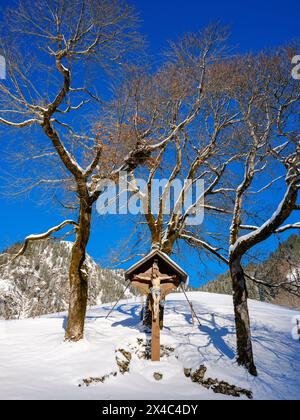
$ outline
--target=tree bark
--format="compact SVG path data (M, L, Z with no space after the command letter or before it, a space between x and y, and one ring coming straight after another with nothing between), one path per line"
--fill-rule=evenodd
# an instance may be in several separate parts
M250 374L257 377L257 371L254 360L251 336L251 330L248 306L248 293L247 286L243 269L241 265L241 259L237 257L229 262L233 288L233 296L236 328L238 364L246 367Z
M160 329L163 330L164 326L164 301L162 306L161 304L160 307L160 314L159 321Z
M68 341L78 341L82 339L84 334L84 326L87 306L88 294L88 277L87 268L85 265L86 253L86 249L90 236L92 212L92 207L87 197L80 199L80 210L76 240L72 249L69 277L70 285L70 297L68 319L65 339Z
M152 315L150 303L150 296L147 296L147 298L144 306L143 317L143 325L148 328L151 329L152 327Z

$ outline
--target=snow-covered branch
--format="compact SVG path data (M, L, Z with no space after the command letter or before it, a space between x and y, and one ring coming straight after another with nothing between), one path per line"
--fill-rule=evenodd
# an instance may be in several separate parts
M35 188L45 185L52 186L57 185L61 185L70 181L70 179L41 179L27 186L16 192L10 193L11 196L17 196L31 191Z
M22 128L26 127L31 126L34 124L38 124L41 125L41 121L40 121L37 119L31 119L20 122L14 122L6 120L2 118L0 118L0 123L15 128Z
M96 151L96 154L93 160L89 166L88 166L84 172L84 177L88 178L93 172L97 167L100 161L102 153L102 145L99 144Z
M76 228L78 228L78 224L75 222L71 220L67 220L62 223L61 224L50 229L47 232L40 234L35 235L31 235L25 238L25 240L24 244L18 253L13 257L12 261L14 261L25 253L30 242L35 241L37 241L49 238L52 234L57 232L61 230L68 225L72 225Z
M300 222L293 224L288 224L284 226L283 226L276 230L276 233L282 233L288 230L295 229L300 229Z
M242 230L244 230L255 231L259 229L259 227L258 226L248 225L241 225L238 227Z
M281 226L293 212L298 195L298 190L294 184L289 185L286 193L282 201L279 205L277 209L273 214L271 218L266 221L262 226L252 232L237 239L237 241L231 246L230 251L232 256L236 254L244 255L246 252L256 245L264 241L269 238L273 234L280 231Z

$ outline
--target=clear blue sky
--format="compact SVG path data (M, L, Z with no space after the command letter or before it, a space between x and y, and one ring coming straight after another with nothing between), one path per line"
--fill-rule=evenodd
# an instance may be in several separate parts
M300 38L300 7L299 0L280 1L276 0L229 1L175 0L131 0L140 13L142 21L142 30L148 39L153 57L158 60L160 52L166 48L168 39L178 39L184 32L197 30L202 28L212 21L218 21L231 26L232 34L231 43L240 51L255 51L265 48L285 43L294 38ZM30 233L39 233L60 222L64 218L58 208L37 205L34 199L26 197L17 201L0 197L0 250L23 238ZM108 254L120 238L125 238L128 234L128 224L124 220L120 223L115 223L113 230L108 220L101 224L98 217L95 223L89 248L89 253L98 261ZM195 257L186 254L184 266L191 272L192 282L195 286L199 284L199 273L202 273L201 281L205 281L204 269ZM3 151L5 147L0 138L0 188L1 186L1 178L9 168L3 162ZM212 271L217 272L224 270L216 264L211 264ZM0 7L9 4L10 0L0 0ZM269 243L270 251L273 243Z
M300 6L299 1L295 0L282 1L278 0L256 0L248 1L228 0L224 1L218 0L205 1L201 0L154 0L150 1L142 0L132 0L142 15L144 32L148 35L153 52L156 53L165 47L167 39L175 39L187 31L198 30L212 21L219 21L232 27L232 44L238 46L242 51L255 50L283 43L300 36Z

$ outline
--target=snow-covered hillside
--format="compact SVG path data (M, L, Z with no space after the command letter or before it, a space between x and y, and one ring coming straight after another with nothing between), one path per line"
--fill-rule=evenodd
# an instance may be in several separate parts
M50 315L35 319L0 321L0 398L5 399L157 399L215 399L234 398L222 395L205 388L184 375L183 368L197 370L201 364L208 368L206 376L252 391L255 399L300 399L300 343L292 338L293 320L298 312L256 301L250 302L254 348L259 377L253 378L235 364L235 338L232 297L195 292L189 294L203 326L192 325L188 306L182 294L170 295L166 305L165 328L162 334L162 345L175 350L169 357L164 357L161 363L156 363L140 358L142 342L147 338L140 324L140 300L123 301L109 319L105 320L109 307L104 305L90 310L87 315L85 340L76 344L63 342L66 314ZM132 354L129 373L119 374L116 358L127 352ZM153 376L154 372L162 374L162 379L158 382Z
M261 263L257 264L250 263L244 268L248 275L258 278L268 284L275 285L287 283L281 287L270 288L247 280L247 285L249 296L252 299L279 305L298 310L300 309L300 301L299 290L297 293L297 288L300 289L300 238L299 234L294 234L285 241L281 243L275 251L267 259ZM226 273L219 276L214 280L202 286L200 290L204 292L223 294L232 294L232 282L229 270Z
M11 255L16 253L18 249L18 244L0 255L0 318L14 319L38 316L67 310L69 298L69 286L68 273L72 243L63 241L56 241L51 239L31 243L25 255L11 262ZM124 272L120 270L112 271L100 268L92 258L88 256L86 262L89 278L89 305L97 305L114 301L122 292L125 288ZM126 295L133 297L132 293Z

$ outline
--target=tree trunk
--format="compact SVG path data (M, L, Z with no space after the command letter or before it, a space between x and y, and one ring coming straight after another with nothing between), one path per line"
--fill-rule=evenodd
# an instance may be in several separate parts
M150 298L148 295L146 301L144 305L143 318L143 325L148 328L151 329L152 327L152 316L150 304Z
M250 374L257 377L257 371L254 362L252 343L251 336L250 320L248 306L248 292L245 277L240 258L238 257L230 261L230 267L233 289L233 295L236 327L238 364L246 367Z
M164 326L164 301L162 305L160 305L160 314L159 321L160 329L163 330Z
M84 334L84 326L87 306L88 294L88 278L87 267L85 266L86 250L90 235L92 211L92 207L89 203L87 197L80 200L80 212L78 224L78 228L76 236L76 240L72 249L69 277L70 285L70 295L68 319L65 339L69 341L78 341L82 339Z

